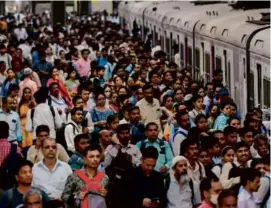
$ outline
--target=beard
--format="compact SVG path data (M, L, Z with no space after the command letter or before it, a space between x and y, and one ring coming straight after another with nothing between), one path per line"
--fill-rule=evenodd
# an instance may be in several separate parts
M186 184L190 181L190 179L187 173L183 173L185 174L179 174L175 175L176 179L181 186L185 185Z

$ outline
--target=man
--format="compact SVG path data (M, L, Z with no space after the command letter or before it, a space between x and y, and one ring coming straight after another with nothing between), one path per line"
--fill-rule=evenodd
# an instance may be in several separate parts
M13 31L15 32L13 32L17 39L17 41L24 40L26 40L28 38L28 34L25 28L24 28L22 23L20 23L16 29Z
M199 153L198 142L192 139L187 139L182 142L181 149L182 155L186 157L187 159L188 165L188 169L187 169L189 177L194 181L199 183L202 179L206 177L205 170L204 166L198 161Z
M202 148L205 148L210 156L212 160L213 165L221 164L221 150L219 144L219 140L216 138L212 136L207 136L205 140L202 140L202 145L201 143Z
M226 143L223 131L219 130L215 130L212 134L214 138L217 138L219 142L220 149L223 149L225 147Z
M17 168L15 173L16 183L17 181L16 187L10 189L4 192L0 202L0 207L6 207L8 204L12 207L22 207L23 203L23 195L28 191L31 189L32 178L33 178L32 172L32 168L33 164L26 160L24 160L17 164ZM42 192L42 200L45 205L49 202L49 198L45 192Z
M254 157L257 158L264 158L268 157L269 159L270 155L270 150L269 152L270 147L269 140L267 136L262 134L258 135L254 138L254 147L258 154Z
M259 189L260 185L260 182L261 174L258 170L250 168L248 168L241 177L241 184L243 185L244 189L240 191L240 192L238 195L238 208L252 208L257 207L255 200L253 196L253 192L255 192Z
M158 152L156 148L151 146L144 149L142 153L141 165L132 172L129 177L130 181L127 184L130 190L126 193L130 195L129 196L130 203L128 207L136 208L151 207L156 208L160 208L165 206L165 198L166 200L164 183L162 174L154 170L154 168L157 162L158 156Z
M49 88L49 92L50 94L48 100L48 105L52 106L57 109L59 114L61 118L64 123L67 122L68 118L67 113L70 106L69 107L69 102L63 97L61 95L59 89L59 84L55 82L54 82L50 84Z
M257 156L257 152L253 146L254 140L253 133L253 129L246 127L244 127L240 129L239 132L240 139L250 147L250 151L251 155L253 158Z
M236 144L237 140L237 129L231 126L227 126L223 131L225 137L226 143L226 145L230 146L234 146Z
M13 111L12 108L14 104L14 100L12 97L8 96L7 98L3 98L2 101L2 109L0 109L0 121L5 121L8 123L9 127L9 134L8 141L12 143L17 143L21 144L22 139L21 126L20 118L17 112Z
M50 71L52 68L53 67L51 63L46 61L46 56L45 52L41 52L43 53L39 53L39 58L40 60L36 63L33 64L32 69L36 72L37 72L40 78L41 84L43 86L47 86L47 82L50 77Z
M108 183L108 176L102 172L98 171L98 167L100 163L101 159L101 155L102 149L98 146L90 146L85 149L83 154L85 167L81 170L76 170L73 174L68 177L64 190L61 197L65 203L74 208L74 200L77 196L82 202L83 205L87 199L87 195L89 190L91 190L99 193L100 195L105 197L107 193L106 187Z
M89 139L88 135L84 134L79 134L75 136L74 140L75 148L75 152L72 154L70 159L68 163L71 167L73 171L74 170L82 169L84 164L83 154L85 150L89 147Z
M222 190L223 190L222 185L219 180L219 179L215 177L213 178L206 178L201 181L200 186L201 196L202 194L203 199L202 204L197 208L216 208L218 204L218 197Z
M82 57L78 59L76 63L78 68L78 71L81 77L87 77L91 70L90 60L88 58L90 51L87 49L83 49L81 52Z
M178 130L177 131L172 138L172 139L171 143L174 155L177 156L181 154L181 151L180 151L182 143L187 137L189 128L190 128L190 121L189 116L187 111L179 111L175 116L176 119L179 126Z
M204 98L203 103L205 107L205 114L208 115L210 108L210 107L213 102L212 103L214 92L214 87L212 83L208 82L205 86L205 89L207 93L205 97Z
M71 119L69 123L63 128L65 128L64 131L65 140L67 145L67 149L72 152L76 151L75 150L74 141L75 136L79 134L82 134L82 129L83 113L83 109L81 108L73 108L71 111Z
M4 44L0 44L0 61L4 61L5 63L5 68L6 66L5 70L7 70L7 69L12 67L11 62L12 64L12 57L7 53L7 49L5 45Z
M187 160L185 157L181 156L176 156L172 161L172 172L170 175L170 180L166 186L168 188L167 193L167 200L168 198L167 208L184 207L188 208L192 208L197 205L201 203L200 196L199 185L193 182L190 178L187 173Z
M223 86L222 82L223 80L223 71L220 69L216 69L214 72L214 77L212 81L212 82L214 86L215 87L219 86Z
M42 160L43 160L44 156L42 152L41 145L41 144L45 138L49 138L50 132L50 130L48 126L46 125L38 125L36 129L36 139L35 144L30 147L27 152L27 160L31 161L33 164L37 163ZM61 144L57 143L57 151L56 156L59 160L67 163L69 160L69 156L64 148Z
M236 158L234 160L234 165L235 163L236 167L245 168L249 167L248 162L250 156L249 149L248 145L247 145L243 142L238 142L238 144L237 142L235 146Z
M26 127L26 131L31 132L33 133L33 137L34 141L36 139L36 135L35 134L37 126L42 125L46 125L49 127L50 131L50 138L56 138L56 130L60 128L61 127L63 122L62 121L57 109L54 108L49 106L46 102L47 96L42 89L39 89L34 95L35 100L37 104L37 106L27 112Z
M161 110L161 108L158 100L154 98L153 97L153 89L151 85L147 84L143 87L144 98L137 102L136 105L137 106L140 108L141 118L145 125L146 124L150 122L156 122L159 127L159 131L161 128L160 119L162 115Z
M227 190L223 190L219 195L218 200L218 204L220 208L237 208L237 197L233 190L225 189Z
M99 142L101 146L103 153L104 154L106 149L112 142L112 135L111 131L109 131L105 129L104 129L100 131L99 134L100 138L99 136Z
M72 174L72 170L68 164L60 161L56 158L57 148L56 141L53 139L45 138L41 144L42 151L44 156L43 160L34 165L32 172L33 174L33 180L32 185L43 190L47 193L51 200L55 202L55 204L63 205L61 198L62 193L68 176Z
M137 106L133 106L128 109L129 121L129 122L131 126L131 137L132 135L131 143L134 144L135 144L140 141L144 140L145 136L145 128L143 123L141 122L140 121L140 108Z
M121 124L117 126L116 132L117 134L117 138L119 139L119 143L117 144L113 144L109 145L106 149L105 159L104 164L105 168L109 166L114 158L116 158L119 153L119 152L126 153L131 156L131 162L136 166L138 166L140 163L141 153L137 146L131 144L130 141L131 134L130 133L130 128L129 124Z
M31 189L27 191L24 195L24 208L34 208L32 207L39 208L43 208L42 201L43 200L41 191L39 189L35 188L31 188Z
M158 135L159 133L157 124L153 122L149 122L146 126L145 130L147 138L146 140L138 142L136 145L141 151L141 152L146 148L150 146L152 146L156 148L159 154L155 168L155 170L165 175L168 171L170 169L173 157L171 149L168 143L168 142L159 139Z

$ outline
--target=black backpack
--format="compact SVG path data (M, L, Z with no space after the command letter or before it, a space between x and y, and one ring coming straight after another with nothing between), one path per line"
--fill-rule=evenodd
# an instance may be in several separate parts
M55 118L55 112L53 107L52 106L48 106L50 107L50 110L52 114L54 122L55 129L56 129ZM30 116L32 123L32 127L34 128L33 124L33 120L35 111L35 108L33 108L32 110L31 108Z
M68 125L72 125L73 127L73 132L75 135L76 127L73 123L67 123L69 124L62 125L62 127L57 130L56 133L56 142L62 145L69 155L70 155L73 153L69 151L67 145L67 143L65 137L65 129Z
M15 184L16 182L15 177L16 165L23 159L17 152L17 145L15 144L11 144L11 147L10 152L3 162L0 168L0 188L4 190L6 190L12 188Z
M119 152L116 157L112 160L111 164L105 169L106 174L109 176L108 191L107 197L108 203L113 205L114 204L118 203L119 199L119 197L123 196L123 192L124 179L133 169L132 159L130 155L126 153L122 153L120 149Z

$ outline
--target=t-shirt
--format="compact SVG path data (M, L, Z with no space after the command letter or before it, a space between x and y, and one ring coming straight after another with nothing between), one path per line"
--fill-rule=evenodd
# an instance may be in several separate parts
M10 190L8 190L4 192L0 202L0 206L1 208L4 207L18 208L22 208L24 207L23 198L23 194L20 193L17 189L18 188L12 188L13 193L12 195L12 199L10 202L10 195L9 197ZM45 205L49 203L49 198L47 194L43 191L40 192L42 192L42 196L43 204Z

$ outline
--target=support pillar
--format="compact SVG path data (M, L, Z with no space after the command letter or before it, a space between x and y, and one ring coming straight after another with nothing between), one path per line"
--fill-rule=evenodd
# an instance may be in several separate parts
M65 23L66 12L65 1L53 1L51 2L52 16L52 22L54 27L57 23L61 23L61 25L64 25Z

